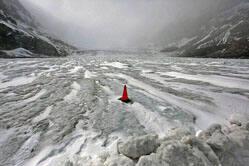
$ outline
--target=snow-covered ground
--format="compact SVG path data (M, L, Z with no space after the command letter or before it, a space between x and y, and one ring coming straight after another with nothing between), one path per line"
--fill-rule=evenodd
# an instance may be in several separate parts
M109 153L116 153L116 146L119 139L124 139L130 136L136 136L148 133L155 133L161 136L167 135L167 131L175 127L185 127L196 131L204 129L213 123L221 123L226 124L230 115L239 113L249 117L249 60L241 60L203 59L179 58L168 58L163 55L115 53L108 52L99 54L76 55L65 58L33 59L24 59L0 60L0 165L57 166L80 163L86 166L94 163L101 162L101 158ZM134 103L130 104L121 103L118 99L122 93L124 83L127 84L129 94Z

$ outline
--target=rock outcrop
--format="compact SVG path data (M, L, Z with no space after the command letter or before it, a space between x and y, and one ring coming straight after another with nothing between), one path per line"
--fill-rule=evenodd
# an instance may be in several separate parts
M75 49L64 43L54 39L47 37L48 36L37 31L39 24L34 21L30 13L20 4L18 0L1 0L0 3L0 58L6 58L37 57L66 56L69 52L71 50Z
M104 164L106 166L135 166L135 162L129 158L126 157L122 155L118 155L120 156L114 156L112 157L107 159Z
M174 51L178 56L189 57L214 58L249 58L249 2L244 0L239 0L235 1L227 0L230 5L229 5L221 10L218 10L213 13L209 13L201 17L193 23L197 25L200 24L201 26L197 27L193 33L194 34L187 34L180 40L168 45L162 52ZM225 2L221 5L224 6ZM209 18L206 18L208 14ZM176 49L169 49L174 48Z
M158 141L158 137L153 135L144 135L146 136L136 137L129 138L128 141L119 143L118 146L118 151L124 155L133 159L136 159L144 155L146 155L150 154L155 151L158 147L159 145Z

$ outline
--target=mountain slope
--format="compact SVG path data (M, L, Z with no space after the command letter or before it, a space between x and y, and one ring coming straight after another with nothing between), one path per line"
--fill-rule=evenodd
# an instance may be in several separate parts
M190 38L185 38L177 42L170 45L162 51L165 52L177 51L179 56L194 57L201 57L224 58L249 58L249 2L242 1L234 6L221 11L214 16L206 22L203 26L199 28L194 36Z
M50 38L45 35L40 33L41 32L36 31L36 27L40 25L35 22L29 12L20 4L18 0L1 0L0 3L0 57L4 58L25 57L37 57L60 56L66 56L69 52L73 48L66 44L57 40Z

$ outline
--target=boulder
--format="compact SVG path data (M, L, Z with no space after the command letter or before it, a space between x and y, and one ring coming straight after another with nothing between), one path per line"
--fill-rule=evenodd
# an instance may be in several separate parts
M168 135L160 140L162 142L169 140L180 140L185 136L189 136L193 134L193 132L192 134L189 130L182 128L176 128L171 130L166 134Z
M215 134L214 132L210 138L206 140L207 144L211 146L211 147L215 152L219 152L224 150L228 147L225 146L229 146L230 142L231 143L228 137L222 133L220 132L215 132Z
M234 114L230 116L229 121L231 125L243 126L242 125L242 123L246 123L247 119L244 118L246 117L238 114Z
M240 121L236 120L231 120L229 121L231 125L243 126L242 125L242 123Z
M159 145L158 136L152 135L146 135L144 136L136 137L132 137L127 140L126 142L122 142L118 143L118 151L122 154L132 159L137 159L142 156L145 155L151 154L153 152L157 149Z
M217 156L209 145L205 142L193 136L186 136L188 137L184 137L182 140L183 143L191 145L192 148L196 150L199 155L202 156L205 161L210 165L215 166L219 166L220 164L219 158Z
M157 152L152 154L148 156L144 156L140 158L137 164L137 166L184 166L188 165L197 166L205 166L205 163L200 156L196 155L195 150L193 149L188 145L186 145L180 142L176 141L176 142L172 144L164 143L158 148Z
M248 121L245 125L245 129L249 131L249 123Z
M213 133L217 132L221 132L222 128L223 127L219 124L214 124L212 125L207 129L206 130L201 132L198 136L198 138L203 139L201 140L206 140L211 136L212 136Z
M218 166L222 165L229 166L243 166L248 165L249 161L249 123L242 122L242 127L235 124L226 126L222 126L218 124L215 124L209 127L207 130L203 131L200 137L196 137L192 134L186 130L182 129L175 129L170 131L167 137L159 140L156 136L148 135L136 138L135 137L129 138L127 142L118 144L119 152L126 156L137 160L132 160L137 162L136 166L183 166L187 165L196 166ZM120 159L113 159L114 163L121 165L121 164L117 162ZM129 159L128 161L133 161Z
M117 155L119 156L113 156L107 159L105 163L103 164L106 166L135 166L135 163L131 159L126 157L122 155Z
M246 130L240 127L234 128L231 125L232 129L228 132L215 131L206 141L207 143L212 149L218 157L220 161L221 165L232 166L242 166L246 165L249 161L249 131Z
M222 151L216 151L216 153L219 158L222 165L231 166L243 166L248 165L249 161L249 133L247 130L239 129L241 130L232 131L234 132L228 134L227 137L228 137L230 141L223 144Z
M153 154L147 155L149 156L144 156L140 157L140 158L137 164L135 165L138 166L169 166L169 164L165 161L160 158L159 154L151 153Z

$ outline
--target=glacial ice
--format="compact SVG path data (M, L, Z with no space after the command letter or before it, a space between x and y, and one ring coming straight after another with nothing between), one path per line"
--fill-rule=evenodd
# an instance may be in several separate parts
M99 54L75 55L64 58L22 59L0 59L0 135L0 163L4 165L45 166L60 164L69 165L99 165L103 164L110 165L121 163L133 165L157 158L157 154L165 154L164 159L174 154L171 150L182 151L182 149L192 152L189 146L194 149L194 157L192 153L184 154L192 159L201 155L200 162L204 161L208 163L215 162L215 156L204 157L212 152L206 145L219 148L225 142L224 136L231 137L233 142L232 147L224 147L236 149L235 156L242 152L238 145L248 145L242 140L246 138L248 128L249 88L248 90L249 69L248 60L242 60L174 58L168 58L163 55L152 55L148 53L137 55L133 53L112 54L111 52L103 52ZM158 139L165 143L167 137L178 139L188 136L183 142L179 141L172 144L173 148L165 145L147 157L142 156L140 161L134 161L118 153L118 143L132 137L138 138L149 134L158 135ZM208 137L202 137L209 126L218 122L226 132L222 133L215 133ZM127 84L129 96L135 104L124 104L117 99L122 95L123 84ZM229 152L222 148L224 153L216 152L220 162L224 161ZM170 133L176 129L185 129L190 132L177 131L177 138ZM203 138L202 143L194 139L197 131L197 136ZM217 142L217 138L221 138L224 142ZM242 119L236 115L242 115ZM243 157L243 162L247 160ZM191 145L191 141L195 143Z

